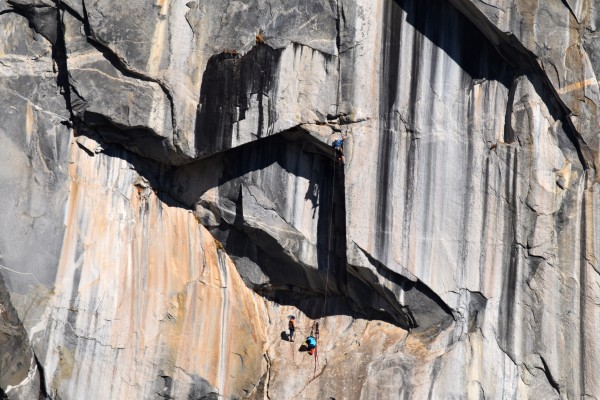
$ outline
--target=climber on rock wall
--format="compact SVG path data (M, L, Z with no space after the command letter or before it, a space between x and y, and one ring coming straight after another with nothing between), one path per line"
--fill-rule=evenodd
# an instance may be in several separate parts
M346 135L340 136L340 139L334 140L332 144L333 149L334 147L335 153L335 157L336 161L342 163L340 164L345 165L345 160L343 150L344 145L344 141L347 137L347 133Z

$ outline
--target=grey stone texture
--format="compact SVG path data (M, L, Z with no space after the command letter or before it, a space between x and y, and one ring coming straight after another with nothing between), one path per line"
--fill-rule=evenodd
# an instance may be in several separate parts
M598 5L592 0L539 1L467 0L234 0L216 1L0 0L0 274L0 398L28 398L351 399L396 398L574 399L599 397L600 299L598 168L600 164ZM320 323L318 358L300 350L303 339L316 327ZM345 135L345 166L337 162L330 142ZM296 342L287 341L288 315L297 315Z

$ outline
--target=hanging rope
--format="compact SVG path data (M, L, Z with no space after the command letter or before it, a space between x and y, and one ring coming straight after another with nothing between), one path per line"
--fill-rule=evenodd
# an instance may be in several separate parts
M323 318L327 309L328 286L329 282L329 273L331 257L331 248L333 221L333 213L335 190L335 173L338 160L335 158L332 173L332 186L331 184L332 191L329 218L329 226L327 250L326 277L323 306L320 318L319 319ZM314 350L315 363L314 364L314 378L316 378L317 370L319 363L318 355L319 341L319 322L315 321L311 330L311 335L313 335L313 329L314 331L314 335L317 345Z
M331 246L333 222L333 213L335 190L335 173L338 160L335 158L332 173L332 186L331 184L332 191L329 218L328 240L327 247L326 277L323 306L319 319L313 322L309 335L314 337L317 345L314 349L314 355L315 361L313 374L316 379L317 371L319 364L318 354L319 340L319 320L324 316L327 309L327 303L329 280L329 272L331 261ZM304 358L300 364L296 364L295 357L294 346L290 342L292 353L293 363L297 369L301 366L304 361ZM304 332L297 325L296 330L297 328L304 337Z
M292 361L297 370L298 369L301 367L305 360L305 357L303 357L301 362L298 364L296 361L295 355L296 355L294 342L290 342L290 349L292 353Z
M327 302L329 275L330 260L332 232L333 220L333 211L335 191L335 174L337 162L337 158L334 162L332 178L332 189L331 204L329 216L329 226L328 239L327 252L326 275L326 282L324 296L323 309L321 315L321 317L325 315Z
M315 341L316 339L317 345L314 349L315 364L314 367L314 378L316 378L317 369L318 365L318 357L319 337L319 322L316 322Z

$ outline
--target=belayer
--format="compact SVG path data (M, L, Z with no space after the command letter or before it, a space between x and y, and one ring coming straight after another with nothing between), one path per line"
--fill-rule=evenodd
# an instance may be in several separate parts
M308 351L310 355L313 355L315 350L317 346L317 343L315 337L311 335L312 336L307 337L305 343L307 347Z
M290 318L288 326L289 328L289 341L292 342L294 341L295 325L295 316L291 315Z

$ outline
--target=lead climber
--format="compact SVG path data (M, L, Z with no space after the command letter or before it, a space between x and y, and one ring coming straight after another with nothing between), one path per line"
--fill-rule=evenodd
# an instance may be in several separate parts
M290 318L288 326L289 328L289 340L290 342L294 342L295 324L295 317L293 314Z
M311 336L308 336L305 342L309 354L312 355L313 355L317 346L317 344L316 340L314 336L310 335Z
M344 145L344 141L347 137L347 133L338 139L333 141L332 146L334 148L335 152L335 158L336 162L341 163L341 165L345 165L345 160L343 150Z

